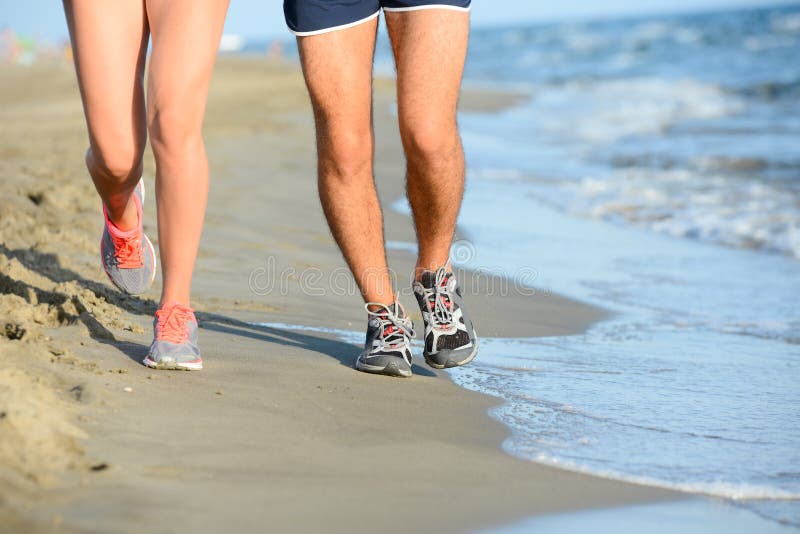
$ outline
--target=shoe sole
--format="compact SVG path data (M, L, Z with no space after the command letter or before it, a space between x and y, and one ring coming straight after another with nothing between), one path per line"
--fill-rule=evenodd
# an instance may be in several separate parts
M473 349L469 355L464 359L456 362L448 358L444 365L435 362L429 359L430 358L425 354L425 362L431 367L439 370L449 368L463 366L473 361L477 354L478 348L478 339L475 330L473 330L473 338L475 339Z
M184 362L186 363L176 362L166 363L153 361L148 356L144 358L143 363L147 367L160 370L173 370L194 371L198 371L203 369L202 361L194 362Z
M396 362L391 362L383 367L366 364L356 361L355 369L363 372L401 378L408 378L412 376L412 371L409 369L401 369Z

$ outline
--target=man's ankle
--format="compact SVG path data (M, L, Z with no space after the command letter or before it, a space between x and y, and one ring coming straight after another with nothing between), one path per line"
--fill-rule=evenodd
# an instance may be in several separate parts
M384 307L388 309L395 305L396 301L392 299L389 303L385 303L380 301L370 301L366 303L367 309L372 312L376 312L380 311Z

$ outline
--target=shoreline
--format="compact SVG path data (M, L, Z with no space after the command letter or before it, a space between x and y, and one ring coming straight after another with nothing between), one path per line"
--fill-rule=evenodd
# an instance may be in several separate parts
M6 367L57 375L51 388L64 406L54 413L91 438L54 428L78 447L66 465L34 466L55 479L51 486L31 480L26 504L14 505L8 498L13 486L0 476L0 519L22 510L32 529L132 531L176 521L204 532L225 525L250 529L266 520L274 527L292 530L325 526L333 530L398 530L395 517L362 504L382 493L408 513L401 526L453 531L474 530L508 523L536 514L684 497L679 493L578 474L517 459L501 448L510 431L487 412L501 401L458 387L446 374L415 366L416 376L407 382L363 375L349 368L357 348L330 337L248 325L244 319L360 330L364 320L359 296L352 294L314 296L303 293L297 281L306 268L332 273L344 266L317 205L313 175L313 125L298 70L262 61L224 58L217 65L206 123L206 137L212 169L212 187L194 290L207 369L197 374L152 372L139 364L147 345L157 285L144 298L122 297L106 283L93 255L99 225L94 194L82 168L83 122L72 70L38 67L14 73L31 91L2 97L11 104L3 114L19 138L0 137L4 176L15 177L3 186L0 264L3 309L26 334L19 340L0 339ZM494 297L470 295L471 307L481 312L481 335L507 337L554 335L580 331L606 312L556 295ZM376 83L376 174L385 211L387 241L407 242L414 237L409 219L387 207L403 193L403 164L386 82ZM277 273L289 273L285 293L255 295L249 279L271 256ZM24 143L54 146L49 156L33 163ZM28 126L37 116L36 99L46 99L50 119L38 128ZM390 264L410 273L408 253L389 251ZM150 197L145 210L147 233L154 234L154 206ZM186 495L188 500L164 509L174 491ZM153 165L148 153L144 177L152 191ZM59 450L55 441L44 440L45 451ZM0 470L9 471L8 456L0 456ZM65 222L79 217L81 223L61 231Z

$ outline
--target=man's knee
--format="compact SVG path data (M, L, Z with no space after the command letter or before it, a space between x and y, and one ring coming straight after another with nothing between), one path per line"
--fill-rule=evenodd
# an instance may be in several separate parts
M318 141L320 164L326 177L349 182L366 176L371 178L372 152L372 136L370 130L354 128L340 128L330 129L326 128L318 133L320 137Z
M401 136L406 154L409 159L434 160L439 160L450 157L454 151L458 150L460 146L457 128L454 120L452 123L420 120L401 125Z

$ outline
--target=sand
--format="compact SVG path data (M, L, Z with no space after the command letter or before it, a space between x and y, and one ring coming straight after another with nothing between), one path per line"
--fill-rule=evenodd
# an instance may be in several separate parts
M412 380L363 375L350 368L359 348L329 334L278 327L253 327L252 322L316 326L362 331L366 316L319 209L314 175L313 124L298 67L264 60L223 58L218 64L209 102L206 131L212 174L209 209L193 288L206 369L201 373L155 372L140 365L150 340L152 316L160 284L141 297L124 296L110 287L96 259L100 227L99 202L83 167L86 133L71 65L0 66L0 319L0 522L13 532L217 532L280 531L387 532L412 530L458 532L502 524L533 514L674 498L674 493L571 473L516 459L500 450L508 430L486 414L498 399L460 389L444 374L416 364ZM501 279L460 273L480 333L487 336L534 336L579 333L607 312L542 290L530 295L502 291ZM385 207L403 196L403 161L396 132L391 83L376 83L377 179ZM420 321L406 284L413 258L399 246L388 253L408 310ZM467 91L462 105L489 114L518 97ZM413 242L413 228L405 215L386 211L387 240L403 243ZM146 231L156 243L153 196L145 201ZM153 191L153 163L148 153L144 182Z

